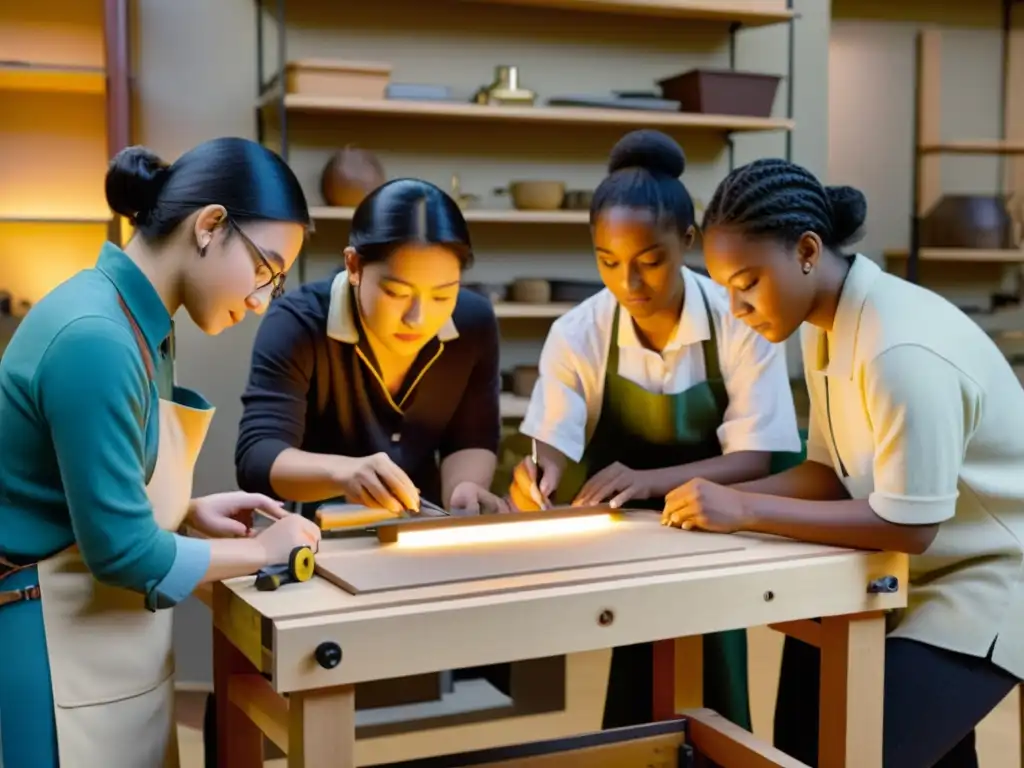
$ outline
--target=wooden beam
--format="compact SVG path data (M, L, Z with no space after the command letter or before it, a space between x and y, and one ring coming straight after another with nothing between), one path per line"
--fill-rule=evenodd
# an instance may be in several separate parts
M716 764L728 768L736 767L749 768L809 768L805 764L790 757L781 751L764 743L752 734L709 709L693 709L682 713L687 719L687 742L702 756Z
M916 147L941 144L941 31L937 29L927 29L919 33L917 47L917 126ZM941 177L941 154L919 154L915 153L915 160L918 164L917 197L917 217L923 217L938 201L942 196Z
M769 625L770 628L781 633L815 647L820 647L821 637L821 623L811 620L800 620L796 621L778 623Z

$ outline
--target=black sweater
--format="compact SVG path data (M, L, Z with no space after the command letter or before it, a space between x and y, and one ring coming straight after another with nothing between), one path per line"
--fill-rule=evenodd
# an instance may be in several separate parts
M235 455L238 487L276 497L270 483L270 469L277 456L287 448L326 454L364 456L383 451L408 474L426 499L441 503L439 460L459 450L478 448L497 452L500 433L499 331L493 308L486 298L465 289L460 290L452 319L459 336L444 343L434 337L421 352L405 380L416 384L399 412L389 404L387 393L356 350L357 346L369 362L375 360L363 333L356 344L338 341L326 335L333 276L298 288L272 303L257 332L248 384L242 398L243 409ZM404 390L393 400L400 403Z

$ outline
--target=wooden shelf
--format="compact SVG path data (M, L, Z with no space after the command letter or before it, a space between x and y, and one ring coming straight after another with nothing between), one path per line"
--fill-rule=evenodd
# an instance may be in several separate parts
M529 402L529 398L517 396L511 393L503 392L500 395L500 411L502 418L515 418L522 419L525 415Z
M498 318L513 319L553 319L561 316L577 305L576 304L566 303L533 304L509 302L499 302L494 304L495 313Z
M613 13L637 16L707 20L742 24L746 26L761 26L785 22L794 17L794 12L783 9L760 9L754 3L731 0L629 0L463 0L463 2L492 3L507 5L538 7L588 12Z
M992 140L980 140L945 142L934 144L922 144L918 151L922 154L992 155L1013 155L1024 154L1024 142L1018 141L1005 141L994 139Z
M467 222L474 223L509 224L560 224L583 225L589 224L589 211L567 210L533 211L508 209L468 209L463 212ZM351 221L355 209L350 207L312 207L309 212L315 221Z
M31 214L23 215L0 215L0 225L7 224L88 224L92 223L101 224L108 224L113 217L112 213L102 214L65 215L35 215Z
M628 127L646 127L667 130L696 130L730 132L748 132L790 130L794 127L794 121L783 119L641 110L570 107L544 107L486 106L468 103L434 102L401 100L341 98L292 94L284 97L285 109L297 113L313 113L354 114L385 117L562 125L602 125ZM260 100L263 107L275 105L278 95L272 90Z
M106 74L103 68L87 66L68 66L30 63L0 62L0 91L29 91L63 93L83 93L101 95L106 92Z
M919 260L957 262L1024 262L1024 249L990 249L938 248L923 248L919 250ZM909 255L908 251L904 249L883 251L885 258L906 259Z

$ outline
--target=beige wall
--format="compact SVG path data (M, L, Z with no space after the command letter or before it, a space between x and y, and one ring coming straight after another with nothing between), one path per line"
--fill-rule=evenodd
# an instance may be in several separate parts
M1000 130L1000 73L1001 61L1000 4L998 0L977 0L971 3L939 3L928 0L834 0L830 41L828 99L829 126L828 176L831 183L853 184L866 192L869 204L866 236L861 248L874 257L884 250L909 247L914 150L915 62L915 36L922 24L934 24L943 27L941 136L947 140L998 138ZM944 157L941 170L944 192L993 194L1000 188L999 161L991 157Z
M651 21L441 2L425 4L420 0L389 0L385 3L327 3L322 0L294 0L288 4L297 29L289 39L291 57L322 55L392 61L396 81L445 82L467 95L490 77L496 63L519 63L524 84L545 97L556 93L649 87L652 80L700 65L727 66L728 54L722 28L687 22ZM139 105L137 138L170 159L202 140L226 134L254 137L255 31L253 0L137 0L135 56ZM416 175L446 186L453 171L462 175L465 190L485 195L511 178L563 177L574 185L592 185L600 181L607 152L622 132L602 129L531 129L404 122L385 123L346 119L292 122L293 162L313 204L320 203L318 175L331 149L351 141L379 152L389 176ZM197 494L234 488L233 450L251 344L259 320L252 318L218 338L204 338L185 315L177 317L179 379L203 391L219 409L195 477ZM472 278L486 281L521 276L596 276L585 228L492 227L473 230L478 259ZM796 50L794 158L822 175L827 169L827 79L829 8L824 0L798 0ZM209 681L208 618L203 608L189 604L178 615L179 678L186 683ZM713 137L680 136L690 159L685 179L695 196L706 200L727 170L727 155ZM785 74L787 31L785 25L742 32L738 39L737 66ZM332 270L346 237L343 224L324 224L313 241L309 278ZM536 358L546 325L504 327L503 365ZM738 137L736 162L785 153L783 134ZM775 114L785 114L785 89L780 87Z

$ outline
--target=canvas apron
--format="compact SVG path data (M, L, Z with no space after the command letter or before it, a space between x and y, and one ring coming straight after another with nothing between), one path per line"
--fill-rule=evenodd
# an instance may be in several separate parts
M176 728L174 718L172 609L148 611L142 594L98 583L88 571L75 545L38 564L39 585L54 699L60 768L177 768L179 764ZM165 530L178 530L185 520L191 495L195 463L215 410L191 408L161 397L159 404L159 453L147 490L157 524ZM154 374L153 362L137 324L123 303L122 307L132 325L151 380Z
M654 394L618 374L619 364L618 332L621 309L617 309L612 326L601 415L580 463L568 465L555 497L558 504L569 504L589 477L617 461L635 470L657 469L691 463L722 455L716 429L722 424L728 399L720 367L714 322L708 310L709 339L702 344L707 380L675 395ZM746 631L738 630L704 635L704 704L745 729L750 730ZM616 648L613 653L604 717L604 728L624 727L653 720L653 643L644 643ZM630 501L627 506L662 510L664 498ZM706 309L708 300L701 289Z

